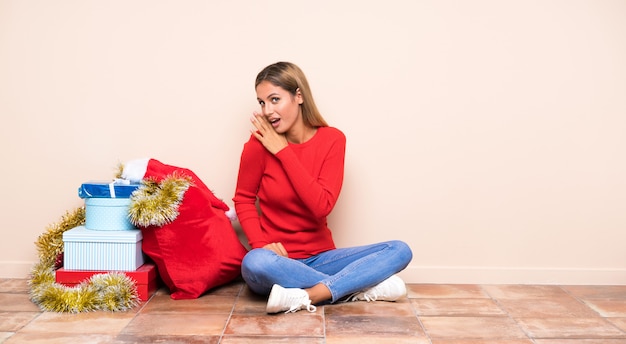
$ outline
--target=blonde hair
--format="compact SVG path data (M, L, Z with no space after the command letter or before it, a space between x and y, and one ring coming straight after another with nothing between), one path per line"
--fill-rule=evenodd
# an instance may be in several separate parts
M327 127L328 125L320 113L315 103L307 80L304 74L300 68L294 64L289 62L277 62L266 67L257 75L255 83L255 89L262 81L267 81L278 87L282 88L295 97L299 89L303 99L303 103L301 104L303 121L305 125L313 127Z

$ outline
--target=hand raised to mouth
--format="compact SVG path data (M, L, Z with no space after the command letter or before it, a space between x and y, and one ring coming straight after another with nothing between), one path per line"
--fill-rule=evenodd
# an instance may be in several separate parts
M273 127L268 118L254 111L251 121L254 126L255 126L256 130L251 130L252 135L256 137L270 153L275 154L284 148L287 147L288 143L286 136L283 134L279 134Z

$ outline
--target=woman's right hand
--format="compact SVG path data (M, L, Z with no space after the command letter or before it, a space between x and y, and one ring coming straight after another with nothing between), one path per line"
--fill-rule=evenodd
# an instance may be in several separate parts
M254 126L255 126L256 130L251 130L251 134L255 136L271 154L275 155L279 151L288 146L288 142L284 134L279 134L272 126L267 117L254 111L251 121Z
M262 247L265 249L271 250L272 251L279 255L284 257L288 257L288 253L282 244L283 243L278 242L276 243L271 243L264 246Z

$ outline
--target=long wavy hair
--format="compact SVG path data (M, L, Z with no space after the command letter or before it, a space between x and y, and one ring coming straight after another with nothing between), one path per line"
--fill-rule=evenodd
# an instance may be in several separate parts
M282 88L294 96L300 91L304 101L301 105L303 120L304 124L311 127L324 127L329 126L320 113L314 101L307 79L301 69L295 64L288 62L277 62L266 67L257 75L255 83L255 89L262 81L267 81L278 87Z

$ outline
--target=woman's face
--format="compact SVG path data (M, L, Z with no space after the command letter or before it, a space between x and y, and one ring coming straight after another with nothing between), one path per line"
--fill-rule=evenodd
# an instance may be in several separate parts
M274 85L268 81L263 81L256 87L257 99L261 107L262 113L268 120L276 131L281 134L287 133L296 125L302 124L301 109L299 105L303 102L301 93L297 91L295 96L291 94L283 88Z

